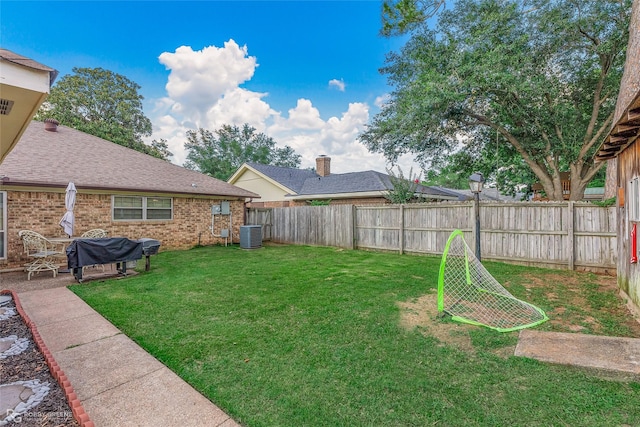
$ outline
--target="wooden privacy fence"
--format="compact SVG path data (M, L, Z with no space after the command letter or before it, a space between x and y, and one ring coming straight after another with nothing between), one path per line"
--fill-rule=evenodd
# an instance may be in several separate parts
M263 225L263 238L272 242L342 247L346 248L386 250L411 253L442 254L446 242L451 232L456 229L462 230L468 245L474 249L475 223L473 202L369 206L338 205L260 209L248 209L247 224ZM488 259L552 267L606 272L615 270L617 254L615 207L607 208L580 202L532 202L502 203L480 202L481 251L483 260Z

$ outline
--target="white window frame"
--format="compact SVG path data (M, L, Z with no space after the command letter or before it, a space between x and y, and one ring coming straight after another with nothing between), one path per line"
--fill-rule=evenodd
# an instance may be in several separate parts
M125 221L169 221L173 220L173 198L169 197L141 196L119 195L112 195L111 207L112 219L114 221L122 222ZM122 207L116 207L115 203L116 197L121 198L130 198L141 199L142 203L141 208L135 208L142 210L142 218L137 218L133 219L129 218L116 218L115 211L117 209L122 209ZM170 218L161 218L163 219L153 218L149 219L147 215L149 210L157 209L155 208L148 208L148 199L162 199L170 201L170 207L165 209L170 209Z
M0 190L0 212L2 216L2 221L0 221L0 259L7 259L7 243L8 245L7 236L7 229L8 225L7 212L7 193Z
M627 194L628 217L630 221L640 222L640 177L634 177L629 183Z

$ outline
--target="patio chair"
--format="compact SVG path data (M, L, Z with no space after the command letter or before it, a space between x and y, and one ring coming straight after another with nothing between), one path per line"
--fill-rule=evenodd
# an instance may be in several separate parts
M104 238L108 237L108 233L106 230L97 228L96 229L92 229L85 232L79 237L83 238ZM98 266L96 265L92 265L94 266L88 266L82 267L83 272L82 270L83 275L86 268L90 267L94 268ZM104 265L101 265L102 271L105 272Z
M102 229L92 229L85 232L81 235L81 238L105 238L108 236L108 232L106 230Z
M55 258L59 258L65 256L60 244L56 244L50 241L46 238L38 233L30 230L22 230L18 233L23 242L25 252L27 256L35 260L25 265L25 269L28 273L28 280L30 280L31 274L49 270L53 271L53 276L56 277L58 272L59 267Z

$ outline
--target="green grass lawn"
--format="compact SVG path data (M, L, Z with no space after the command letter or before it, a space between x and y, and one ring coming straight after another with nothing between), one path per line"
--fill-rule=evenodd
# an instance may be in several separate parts
M632 381L610 381L577 369L540 363L530 359L500 356L496 349L516 345L517 332L503 334L484 328L460 324L458 333L468 334L475 351L464 351L430 335L427 329L402 327L400 303L414 300L436 289L440 258L297 246L268 246L250 252L234 247L203 247L187 251L165 252L153 257L151 271L129 278L71 286L76 293L126 334L244 426L607 426L640 425L640 384ZM581 332L631 336L635 334L623 305L611 288L602 289L599 276L485 262L487 269L515 295L545 309L551 319L537 329L565 331L576 325ZM450 320L433 318L434 324L446 325Z

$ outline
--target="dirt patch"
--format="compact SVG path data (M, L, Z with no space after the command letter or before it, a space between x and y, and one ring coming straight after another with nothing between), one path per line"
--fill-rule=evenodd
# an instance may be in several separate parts
M477 326L451 322L447 322L438 316L437 303L437 294L436 292L424 295L414 300L397 303L401 310L400 325L408 331L418 327L425 336L431 336L436 338L444 345L450 345L467 352L473 353L475 350L472 344L468 331Z
M636 338L640 338L640 323L626 305L626 301L620 296L616 277L604 275L593 275L585 280L586 276L575 276L550 273L538 277L530 275L524 276L527 282L525 286L526 289L545 289L545 299L554 307L546 312L553 331L564 332L584 333L597 335L606 334L606 329L602 322L614 319L626 328L625 336ZM590 302L594 295L599 293L612 295L619 302L612 304L608 302L606 304ZM585 286L592 287L586 291Z
M524 287L528 291L540 293L541 290L547 303L546 311L549 321L541 325L542 330L561 332L581 333L595 335L605 335L612 330L609 326L612 322L625 327L619 327L614 330L627 337L640 338L640 323L626 305L625 299L620 297L615 276L596 276L590 277L565 275L552 273L539 276L526 276ZM423 335L436 338L442 345L449 345L471 354L475 353L470 334L477 326L456 322L440 317L437 308L437 293L433 291L416 299L397 303L401 311L400 325L407 330L419 329ZM506 347L492 352L502 357L513 356L514 347ZM608 293L615 297L599 298L599 293ZM509 289L508 281L504 286Z
M551 273L539 277L533 276L526 277L526 288L530 290L537 289L544 289L545 297L552 308L547 310L548 322L543 324L542 329L558 332L584 333L594 335L606 335L606 329L603 322L615 321L627 327L627 332L621 329L625 335L631 338L640 338L640 323L626 305L625 299L620 297L615 276L594 276L589 282L591 297L586 290L584 278ZM437 292L433 292L408 301L398 302L400 309L400 325L407 330L419 329L423 335L436 338L443 345L449 345L471 354L475 353L470 334L476 326L452 321L438 315ZM597 285L597 292L610 293L617 298L617 303L609 299L607 303L600 305L590 303L594 293L593 284ZM504 347L493 352L502 357L508 357L513 355L515 347ZM509 283L505 283L505 287L509 289Z

